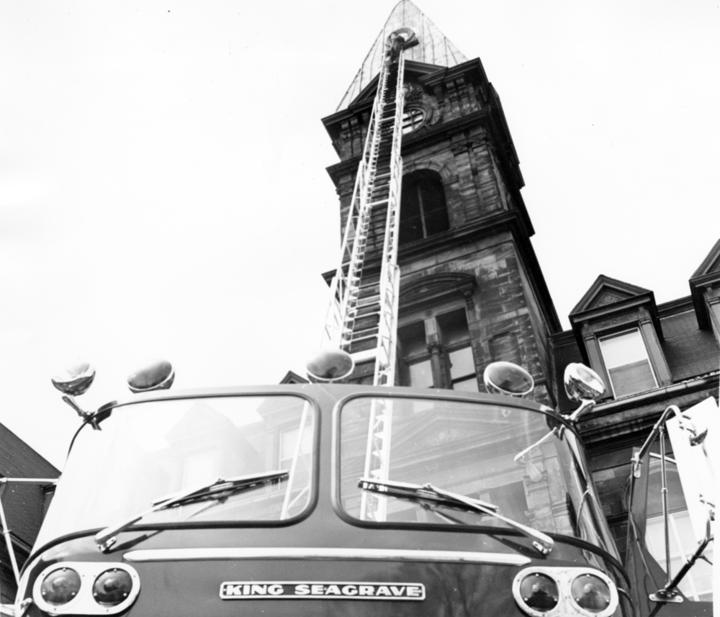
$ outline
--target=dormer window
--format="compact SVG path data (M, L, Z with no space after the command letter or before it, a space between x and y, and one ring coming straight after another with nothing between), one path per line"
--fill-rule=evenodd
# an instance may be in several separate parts
M603 378L607 387L607 398L627 397L670 385L673 379L663 349L664 334L658 310L652 291L600 274L570 314L570 320L584 360Z
M599 346L613 393L615 398L654 389L658 385L646 347L639 329L636 328L619 334L599 338Z

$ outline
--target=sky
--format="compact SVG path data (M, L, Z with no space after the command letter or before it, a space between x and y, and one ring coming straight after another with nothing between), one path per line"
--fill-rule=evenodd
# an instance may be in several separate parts
M127 397L126 376L151 358L168 358L175 364L177 388L278 382L289 369L302 374L305 361L318 346L328 298L320 273L336 267L340 231L337 196L325 168L338 160L319 119L332 114L392 8L392 0L276 2L151 0L3 0L0 4L0 379L4 392L0 421L60 468L78 419L50 385L50 377L75 361L89 360L97 370L96 384L79 401L87 408ZM642 0L416 0L419 7L468 58L480 58L502 101L526 183L522 193L536 232L533 243L564 328L569 312L600 273L651 289L659 303L689 294L688 280L720 235L720 164L719 0Z

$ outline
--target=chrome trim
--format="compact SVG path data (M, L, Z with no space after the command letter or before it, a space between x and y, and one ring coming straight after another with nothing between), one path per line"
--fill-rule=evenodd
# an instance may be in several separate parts
M515 575L512 586L512 593L517 604L529 617L609 617L614 614L619 604L619 595L614 581L605 573L594 568L569 566L562 567L548 566L535 566L521 570ZM594 612L584 609L578 605L571 593L571 586L575 578L584 574L592 574L605 582L610 590L610 605L601 611ZM529 607L520 593L520 585L524 578L537 573L546 575L553 579L558 586L559 596L557 605L551 609L540 611Z
M297 548L279 547L259 547L257 548L178 548L154 549L130 551L124 555L124 559L130 562L175 561L246 559L341 559L391 561L421 561L482 563L521 566L531 562L531 558L511 553L500 553L436 550L333 548L301 547Z
M122 612L129 608L135 601L140 591L140 580L137 572L133 567L123 563L109 562L88 562L69 561L65 562L58 562L47 567L38 575L33 586L32 597L35 604L39 609L51 615L114 615ZM109 606L101 604L94 599L92 591L93 583L100 574L111 569L123 570L130 575L132 582L132 587L128 597L116 605ZM54 571L63 568L71 568L77 572L81 580L81 585L77 595L67 603L60 605L54 605L46 602L42 595L41 590L42 583L47 575Z

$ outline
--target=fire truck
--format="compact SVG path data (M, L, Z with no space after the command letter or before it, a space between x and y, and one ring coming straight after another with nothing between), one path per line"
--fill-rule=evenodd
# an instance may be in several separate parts
M649 552L645 539L649 484L658 483L667 539L670 466L681 464L663 449L667 432L686 444L698 466L711 461L710 439L719 433L693 414L669 408L633 461L630 501L631 559L623 561L615 546L593 484L577 428L578 419L591 411L605 388L597 373L578 363L565 368L565 390L578 406L568 415L526 398L535 390L532 376L520 366L498 361L485 366L483 378L487 394L394 386L399 274L397 259L403 103L403 51L415 43L415 33L404 27L390 35L344 235L326 322L327 346L308 363L309 383L171 392L175 369L167 362L153 363L128 378L133 397L86 411L78 399L92 384L94 372L88 365L77 366L52 381L82 421L33 550L19 575L15 617L78 615L178 616L299 615L606 617L712 615L712 600L692 601L682 587L688 571L707 560L712 537L711 495L700 495L696 515L704 534L687 563L658 568L663 556ZM352 383L356 365L372 364L372 384ZM381 265L372 281L365 265L373 250Z

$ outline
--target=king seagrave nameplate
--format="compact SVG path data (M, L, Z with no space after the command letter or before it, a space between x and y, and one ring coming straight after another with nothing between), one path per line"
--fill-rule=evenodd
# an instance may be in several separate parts
M370 582L334 581L330 582L308 581L227 581L220 584L220 598L224 600L300 599L327 600L335 599L354 600L421 601L425 600L425 586L421 583L395 582Z

